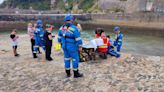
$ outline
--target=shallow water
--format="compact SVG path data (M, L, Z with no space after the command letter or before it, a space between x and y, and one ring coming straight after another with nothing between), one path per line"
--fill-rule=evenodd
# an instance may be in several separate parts
M143 54L157 56L164 56L164 37L158 37L152 36L142 35L132 34L126 33L125 35L124 33L123 42L122 52L128 53L139 54ZM94 38L94 32L93 30L89 30L87 31L83 31L81 34L82 38L85 40L90 40ZM114 33L109 32L105 32L108 34L106 35L110 35L114 40ZM93 35L90 35L91 34Z
M164 56L164 37L149 36L145 35L132 34L126 33L125 35L124 33L123 41L123 45L121 53L122 52L127 53L138 54L142 54L156 56ZM84 30L86 31L82 31L81 34L82 39L86 41L92 40L94 37L94 30ZM0 32L0 36L1 40L0 38L1 42L3 40L2 35L7 35L10 33L8 32ZM114 40L114 33L109 32L105 32L108 34L106 35L111 35L111 36ZM26 34L26 31L19 31L18 34ZM57 31L53 31L54 34L57 34Z

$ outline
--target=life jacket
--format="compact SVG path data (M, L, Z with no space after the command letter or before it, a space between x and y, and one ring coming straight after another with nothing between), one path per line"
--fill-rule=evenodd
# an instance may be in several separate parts
M110 46L110 43L108 38L100 38L103 39L104 45L98 47L98 52L107 53L108 51L108 46Z

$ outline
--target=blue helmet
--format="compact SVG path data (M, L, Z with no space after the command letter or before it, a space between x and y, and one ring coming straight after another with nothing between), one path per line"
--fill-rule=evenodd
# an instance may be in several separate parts
M37 25L43 24L41 20L37 20Z
M119 25L118 27L117 25L115 28L114 26L114 31L119 31L120 29Z
M65 17L65 21L73 20L73 16L71 14L67 14Z

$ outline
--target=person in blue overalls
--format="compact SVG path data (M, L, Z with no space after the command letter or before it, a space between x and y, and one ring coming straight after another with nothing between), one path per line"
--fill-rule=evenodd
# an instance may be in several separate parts
M73 24L73 16L69 14L68 13L65 17L65 21L64 25L61 26L58 32L58 42L61 43L63 51L64 51L64 56L65 70L68 78L69 77L71 76L70 69L71 71L70 65L72 60L73 71L74 73L74 78L83 77L83 74L79 73L78 67L79 65L79 51L83 50L82 49L82 41L80 36L80 32L79 32L77 27Z
M41 20L37 20L37 25L35 30L34 31L35 47L34 45L34 53L38 53L39 51L39 47L40 47L44 48L42 49L45 50L44 39L43 40L44 32L43 27L42 29L43 24ZM33 57L36 58L37 58L37 56Z
M117 58L121 57L120 56L120 54L115 51L115 47L114 49L112 38L111 40L110 35L106 36L108 37L110 44L110 46L108 46L108 54Z
M115 38L114 45L116 48L117 53L120 53L122 45L123 37L122 31L121 33L120 31L120 27L116 26L114 29L115 35L116 33Z

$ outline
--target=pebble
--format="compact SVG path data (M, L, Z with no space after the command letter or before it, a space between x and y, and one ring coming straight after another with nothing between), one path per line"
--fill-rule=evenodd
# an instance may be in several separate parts
M25 60L23 56L17 59L13 59L15 60L14 62L9 60L6 62L7 59L2 59L2 61L0 61L0 92L164 92L164 67L163 69L164 62L164 58L162 57L145 56L137 55L123 54L119 61L116 60L118 59L110 58L108 59L103 61L99 60L91 63L89 62L80 63L80 69L84 76L83 78L75 79L73 77L73 71L72 73L71 71L72 75L70 78L65 78L65 72L63 66L63 55L59 56L51 62L41 62L33 59L29 57L30 58L26 59ZM60 52L54 52L53 56ZM38 56L41 58L42 55Z

